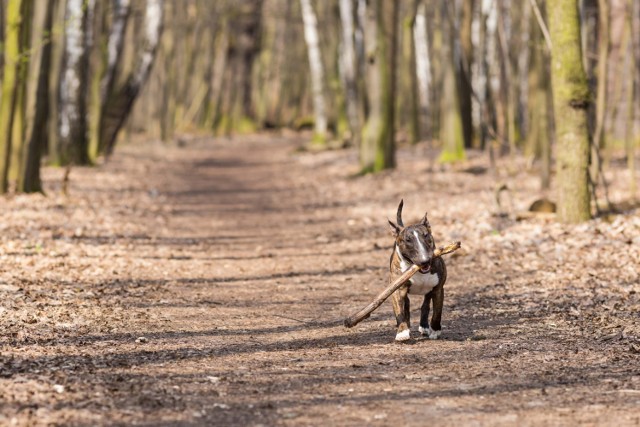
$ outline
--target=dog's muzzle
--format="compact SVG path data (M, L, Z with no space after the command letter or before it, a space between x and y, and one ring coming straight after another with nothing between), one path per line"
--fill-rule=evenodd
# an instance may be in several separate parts
M430 272L431 268L431 261L429 261L429 262L421 264L420 267L420 273L425 274Z

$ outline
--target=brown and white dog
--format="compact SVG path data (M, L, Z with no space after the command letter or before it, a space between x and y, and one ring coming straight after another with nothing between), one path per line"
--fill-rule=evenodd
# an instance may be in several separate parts
M421 311L419 330L421 334L427 336L431 339L437 339L441 332L441 320L444 296L443 286L447 277L447 272L445 264L441 257L434 258L433 254L436 247L426 213L419 223L405 227L401 218L403 205L402 199L397 209L397 225L389 220L390 227L395 239L394 249L390 261L390 283L414 264L422 268L407 283L392 294L392 302L397 324L396 341L405 341L410 339L410 307L409 294L424 296ZM433 301L433 315L429 324L430 301Z

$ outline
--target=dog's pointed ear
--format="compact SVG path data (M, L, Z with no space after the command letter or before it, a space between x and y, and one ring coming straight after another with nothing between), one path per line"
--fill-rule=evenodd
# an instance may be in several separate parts
M427 228L430 233L431 231L431 229L430 224L428 220L428 214L429 213L425 212L424 216L421 222Z
M404 227L403 221L402 218L403 200L404 199L401 199L397 211L396 220L397 218L397 223L399 227Z
M390 220L388 220L388 221L390 228L391 234L395 237L397 237L399 235L400 231L400 227L399 227L394 223Z

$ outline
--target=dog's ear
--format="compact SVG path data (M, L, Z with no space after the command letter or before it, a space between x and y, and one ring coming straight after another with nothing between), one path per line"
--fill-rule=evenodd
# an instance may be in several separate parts
M397 237L399 235L400 231L400 227L399 227L394 223L390 220L388 220L388 221L390 228L391 234L395 237Z
M397 211L397 225L400 227L404 227L403 221L402 218L403 200L404 199L401 199Z
M428 220L428 215L426 211L424 215L424 216L421 222L428 230L429 233L431 233L431 229L430 224Z

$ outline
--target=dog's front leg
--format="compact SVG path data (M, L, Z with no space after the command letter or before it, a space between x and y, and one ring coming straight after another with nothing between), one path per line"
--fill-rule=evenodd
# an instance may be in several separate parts
M429 328L428 333L430 339L439 339L441 332L441 322L443 306L444 296L444 288L442 283L433 289L432 293L433 307L433 313Z
M397 333L395 339L397 341L405 341L410 339L410 303L408 295L408 287L403 287L392 294L392 304L397 323Z

